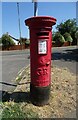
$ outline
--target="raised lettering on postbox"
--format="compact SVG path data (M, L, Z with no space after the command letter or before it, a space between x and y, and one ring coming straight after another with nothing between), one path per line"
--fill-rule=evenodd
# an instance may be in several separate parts
M47 68L38 68L37 71L37 75L40 75L38 76L43 75L49 74L48 73Z

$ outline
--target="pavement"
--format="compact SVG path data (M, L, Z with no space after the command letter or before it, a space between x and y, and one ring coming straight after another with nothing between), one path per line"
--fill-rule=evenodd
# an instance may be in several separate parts
M21 51L17 50L19 51L2 51L2 54L0 51L0 58L1 58L1 55L2 57L2 61L1 60L1 59L0 60L0 62L2 62L2 65L0 68L0 70L2 73L0 75L2 78L0 81L0 90L7 91L13 91L16 87L17 85L15 83L15 81L14 81L18 74L18 72L27 66L28 66L30 60L29 57L30 53L29 50L19 50ZM68 47L58 47L52 48L52 65L57 66L61 68L61 67L65 67L63 68L67 67L70 71L71 72L76 75L78 73L77 69L78 59L78 54L76 54L75 55L74 50L78 48L75 46L70 46ZM2 67L2 71L1 70Z

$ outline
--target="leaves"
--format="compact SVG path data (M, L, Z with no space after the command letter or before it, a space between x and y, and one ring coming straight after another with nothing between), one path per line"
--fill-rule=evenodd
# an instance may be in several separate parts
M73 40L70 34L66 32L64 35L65 41L72 42Z
M70 41L68 42L73 41L72 44L75 45L77 44L77 37L75 37L75 34L77 30L78 32L78 27L76 21L76 19L70 19L66 20L66 21L59 24L59 26L58 24L56 28L59 33L65 37L64 35L65 33L69 33L71 35L67 37L69 38L66 39L66 41Z
M78 39L78 30L75 34L75 38Z
M14 41L10 38L8 34L3 34L1 38L2 46L10 46L15 45Z
M58 32L57 31L53 39L56 43L57 45L59 42L63 44L65 41L64 37Z

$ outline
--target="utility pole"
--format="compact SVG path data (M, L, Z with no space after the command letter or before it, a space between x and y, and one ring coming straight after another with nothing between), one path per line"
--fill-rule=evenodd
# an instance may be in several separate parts
M33 3L34 1L34 16L37 16L38 14L38 4L37 0L32 0Z
M19 39L21 42L21 33L20 20L20 16L19 7L19 3L17 1L17 7L18 15L18 19L19 31L19 37L20 35ZM22 43L21 44L22 46Z

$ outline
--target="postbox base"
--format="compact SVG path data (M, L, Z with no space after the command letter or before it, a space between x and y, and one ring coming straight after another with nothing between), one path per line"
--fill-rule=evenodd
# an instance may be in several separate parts
M41 106L48 104L49 102L50 88L51 85L45 87L41 87L33 86L31 83L30 86L30 95L31 101L34 105Z

